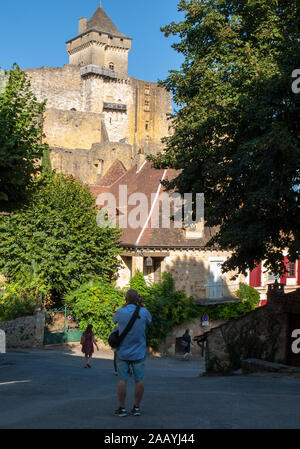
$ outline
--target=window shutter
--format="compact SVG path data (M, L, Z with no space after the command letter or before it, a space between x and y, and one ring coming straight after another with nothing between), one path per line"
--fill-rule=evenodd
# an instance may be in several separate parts
M284 273L283 273L281 277L280 282L285 285L286 283L286 278L288 277L288 273L286 272ZM286 269L288 269L288 264L289 262L287 257L285 255L284 260L284 264Z
M262 264L260 263L255 269L250 272L250 283L249 281L250 286L255 287L260 287L261 285L261 278L262 268Z

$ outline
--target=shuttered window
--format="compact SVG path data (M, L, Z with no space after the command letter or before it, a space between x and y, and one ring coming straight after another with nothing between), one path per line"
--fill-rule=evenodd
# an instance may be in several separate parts
M253 287L261 287L261 279L262 267L261 262L255 269L250 272L250 276L249 285Z

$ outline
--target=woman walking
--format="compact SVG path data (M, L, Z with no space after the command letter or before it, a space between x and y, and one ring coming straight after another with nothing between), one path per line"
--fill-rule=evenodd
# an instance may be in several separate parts
M99 348L95 339L95 337L93 331L93 327L92 325L88 325L86 330L83 334L81 340L82 347L82 351L85 356L84 362L85 364L84 368L91 368L90 361L94 352L94 344L99 352Z
M184 346L185 350L184 357L185 360L189 360L191 351L191 346L192 342L191 341L191 337L189 331L189 329L187 329L185 333L182 337L182 342Z

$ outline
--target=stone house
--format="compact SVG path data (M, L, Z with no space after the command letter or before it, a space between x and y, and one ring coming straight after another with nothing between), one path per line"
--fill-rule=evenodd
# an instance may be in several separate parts
M162 226L162 208L168 208L169 195L165 204L164 199L165 191L160 181L171 179L177 174L174 170L156 170L141 156L137 164L127 170L119 159L112 165L105 176L98 183L89 186L91 191L97 199L103 194L112 195L116 199L115 212L117 219L122 221L122 209L126 209L127 217L134 213L138 195L142 195L146 200L147 205L145 213L140 210L142 216L136 227L127 225L122 231L122 236L120 242L123 249L122 254L122 265L117 282L121 288L128 286L131 277L138 271L142 272L148 283L158 282L161 278L162 271L171 273L175 281L176 288L195 298L200 304L211 304L236 300L235 293L241 281L259 290L261 301L260 306L266 305L268 287L275 282L276 276L266 270L263 262L245 276L240 275L233 281L232 277L237 274L233 272L223 274L221 270L222 264L230 256L229 252L207 247L208 242L216 230L205 227L201 221L194 230L188 229L182 225L178 228L171 224L169 228ZM300 261L291 264L284 252L283 257L287 272L277 279L285 286L286 292L294 291L300 284ZM126 204L120 204L120 186L126 186ZM155 211L159 211L159 222L153 225L153 215ZM104 204L98 200L98 206L103 208ZM133 198L133 204L129 198Z
M152 168L151 162L145 161L140 167L136 165L127 170L119 161L114 163L106 175L96 185L90 185L90 189L96 198L98 206L107 210L109 216L115 215L116 221L122 229L122 235L120 240L122 265L118 275L117 283L119 287L123 288L127 287L132 276L138 271L142 272L147 282L152 283L160 281L163 272L168 272L172 275L177 289L196 299L201 304L211 304L237 300L235 294L240 282L245 280L243 276L239 276L235 281L231 279L234 273L222 274L221 269L222 264L230 254L216 249L209 249L205 246L212 236L214 230L203 226L203 222L198 222L195 229L186 228L180 221L180 228L176 227L173 221L169 221L169 227L165 227L162 222L162 211L169 207L170 200L160 181L170 179L176 174L174 170L159 170ZM130 218L138 218L134 226L130 226ZM125 200L120 197L125 186ZM107 204L112 197L115 201L113 205ZM146 205L144 209L140 206L143 199ZM126 219L126 226L122 226Z
M287 271L281 275L283 276L276 276L268 271L264 266L264 261L259 264L255 269L248 273L246 281L249 285L255 288L259 291L261 299L261 305L265 305L267 301L268 286L274 284L276 280L281 284L284 285L285 291L287 293L295 291L296 289L300 287L300 260L293 262L289 261L287 255L287 251L284 251L282 256L286 270Z

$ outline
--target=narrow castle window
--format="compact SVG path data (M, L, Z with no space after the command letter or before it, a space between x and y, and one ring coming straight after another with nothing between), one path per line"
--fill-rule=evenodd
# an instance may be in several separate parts
M149 130L150 125L149 121L146 121L145 128L147 130Z

